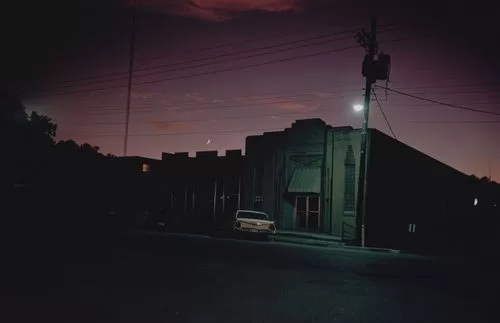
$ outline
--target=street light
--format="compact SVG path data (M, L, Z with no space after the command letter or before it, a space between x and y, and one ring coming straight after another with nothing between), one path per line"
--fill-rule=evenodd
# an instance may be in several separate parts
M353 107L354 111L359 112L363 110L364 108L362 104L354 104Z

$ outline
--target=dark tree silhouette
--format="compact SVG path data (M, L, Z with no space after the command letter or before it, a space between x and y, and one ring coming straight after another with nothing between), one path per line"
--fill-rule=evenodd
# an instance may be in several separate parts
M14 226L25 229L29 227L59 232L67 229L74 230L96 220L91 218L92 210L99 207L97 203L103 194L100 190L105 179L106 157L99 152L99 148L86 143L81 145L71 140L55 142L57 127L50 117L34 112L27 114L25 108L19 99L4 91L0 93L0 140L5 156L5 166L0 171L1 183L7 202L4 206L7 210L15 210L11 213Z

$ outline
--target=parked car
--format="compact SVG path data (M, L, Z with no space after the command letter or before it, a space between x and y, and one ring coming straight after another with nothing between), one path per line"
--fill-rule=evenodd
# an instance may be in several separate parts
M241 234L249 234L264 237L274 237L276 230L276 226L274 221L269 220L267 213L257 211L249 210L237 210L233 223L233 227L232 228L233 232Z

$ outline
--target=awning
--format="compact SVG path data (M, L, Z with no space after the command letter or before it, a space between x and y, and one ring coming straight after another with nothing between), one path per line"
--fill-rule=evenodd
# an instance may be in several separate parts
M321 193L321 168L304 168L295 170L288 186L288 192L293 193Z

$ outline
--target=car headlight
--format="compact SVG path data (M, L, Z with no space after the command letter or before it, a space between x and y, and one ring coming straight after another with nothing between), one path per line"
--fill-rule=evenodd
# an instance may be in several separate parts
M275 225L273 224L272 223L269 227L269 228L271 231L275 231L276 229Z
M235 224L236 229L237 228L240 228L241 226L241 224L238 220Z

